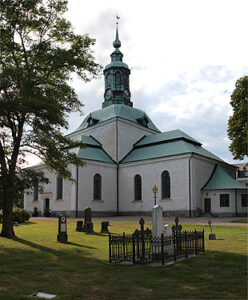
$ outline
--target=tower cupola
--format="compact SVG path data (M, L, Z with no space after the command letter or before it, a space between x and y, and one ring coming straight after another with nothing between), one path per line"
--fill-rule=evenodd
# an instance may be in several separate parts
M118 25L118 21L116 24L116 36L113 45L115 49L111 55L111 63L106 66L104 70L105 84L104 101L102 105L103 108L110 105L115 104L124 104L132 107L133 105L131 101L130 102L131 96L129 85L129 80L130 70L127 64L122 61L123 57L122 53L119 49L121 46L121 41L119 40ZM119 19L119 17L116 18Z

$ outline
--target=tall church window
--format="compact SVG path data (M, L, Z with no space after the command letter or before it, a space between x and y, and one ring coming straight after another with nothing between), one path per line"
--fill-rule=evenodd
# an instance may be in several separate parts
M63 197L63 178L58 176L57 179L57 199L62 199Z
M166 170L162 172L161 178L161 182L162 190L161 188L162 194L162 199L169 198L170 198L170 175L168 171Z
M101 200L101 175L99 174L95 174L94 179L94 181L93 186L94 184L93 191L94 189L93 194L93 199L96 200Z
M38 185L35 185L33 189L33 201L37 201L38 199Z
M116 89L120 89L122 84L122 77L121 72L117 71L115 74L115 87Z
M136 176L135 174L134 181L134 186L135 196L135 200L141 200L142 198L142 179L140 175L138 173Z

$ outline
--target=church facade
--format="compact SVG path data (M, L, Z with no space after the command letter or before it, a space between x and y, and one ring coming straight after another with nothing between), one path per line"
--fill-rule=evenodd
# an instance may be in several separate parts
M129 85L130 68L123 61L123 55L120 50L121 44L116 28L116 38L113 44L115 49L111 55L111 63L104 68L105 85L104 100L102 104L102 108L89 114L75 131L68 135L72 139L83 141L87 148L70 149L86 162L86 167L69 166L76 183L64 180L49 172L44 165L32 167L43 171L49 179L49 183L44 188L44 192L40 193L36 190L24 196L24 207L31 212L35 206L42 213L48 209L54 214L64 213L72 217L82 217L85 207L90 207L95 216L116 215L127 215L150 214L154 203L153 186L157 185L156 204L162 206L165 215L173 215L193 217L206 213L218 216L230 216L247 214L248 199L246 186L235 180L235 167L228 164L202 147L202 144L179 129L167 132L161 132L144 112L133 107Z

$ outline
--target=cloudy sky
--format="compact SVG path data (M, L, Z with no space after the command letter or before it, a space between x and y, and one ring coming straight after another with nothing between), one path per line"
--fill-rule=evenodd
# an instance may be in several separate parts
M131 70L130 85L134 107L144 110L162 132L179 128L202 143L204 147L229 163L235 163L228 149L230 142L227 136L227 121L232 112L230 104L230 96L234 88L237 79L248 74L248 40L247 36L248 20L247 16L248 8L247 0L157 0L127 0L123 1L103 0L69 0L68 12L66 16L72 23L76 32L82 34L88 33L90 37L95 38L94 54L97 62L104 66L110 62L110 55L113 50L112 43L115 37L115 16L119 14L119 33L122 44L121 50L124 55L123 61L128 64ZM87 84L75 78L72 83L81 101L85 104L83 117L78 114L71 115L69 120L70 128L67 132L71 132L77 128L87 114L102 107L104 88L104 78L102 77Z

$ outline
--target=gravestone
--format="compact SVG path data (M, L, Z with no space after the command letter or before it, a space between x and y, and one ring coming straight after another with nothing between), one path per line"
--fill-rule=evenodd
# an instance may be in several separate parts
M164 227L164 231L165 245L164 250L165 248L165 252L167 252L169 256L173 255L174 254L174 250L172 238L172 230L171 225L167 224Z
M93 223L92 222L88 222L87 221L86 226L85 232L90 234L93 233L94 233L93 227Z
M212 226L211 228L212 223L210 219L209 218L208 224L210 227L211 233L209 235L209 240L216 240L216 236L213 232L212 234Z
M91 234L89 233L94 233L92 219L92 212L91 208L87 207L85 210L84 217L84 227L83 227L85 232Z
M144 226L145 222L143 218L141 218L139 222L140 226L140 230L136 229L133 234L134 236L143 235L147 235L151 234L151 230L148 228L145 230L144 231Z
M67 232L67 224L66 222L67 220L65 215L60 215L58 220L58 231L57 240L62 243L68 242L67 241L68 237Z
M76 231L80 232L84 231L83 225L83 221L77 221L77 224Z
M155 205L152 210L152 221L153 237L161 237L161 235L163 232L163 210L161 206L159 205Z
M92 212L91 208L87 207L85 210L85 217L84 215L85 220L85 224L89 222L90 224L92 221Z
M106 222L101 222L101 233L108 233L109 232L108 228L109 224L109 221L104 221Z

